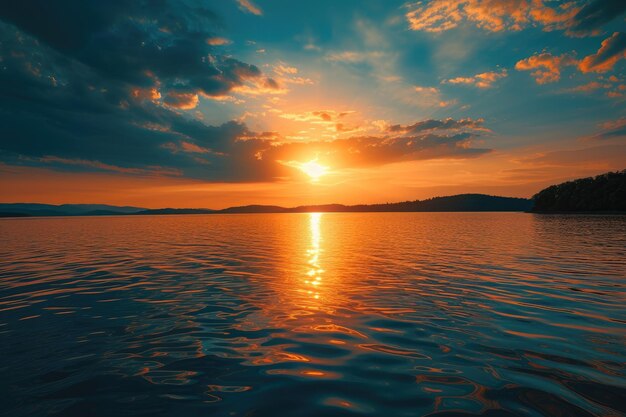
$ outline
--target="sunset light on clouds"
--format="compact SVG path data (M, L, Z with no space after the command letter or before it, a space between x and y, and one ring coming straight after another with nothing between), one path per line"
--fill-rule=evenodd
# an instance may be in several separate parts
M2 95L0 150L0 193L3 202L23 201L131 204L149 207L215 207L254 203L293 205L337 202L346 204L404 200L468 192L528 197L551 183L621 168L626 157L625 131L626 61L625 8L623 1L468 0L303 2L247 0L201 1L61 2L28 1L0 7L0 88Z
M7 0L0 3L0 314L2 389L0 409L5 417L179 417L211 416L298 417L357 416L366 417L603 417L624 415L626 387L626 39L626 0Z

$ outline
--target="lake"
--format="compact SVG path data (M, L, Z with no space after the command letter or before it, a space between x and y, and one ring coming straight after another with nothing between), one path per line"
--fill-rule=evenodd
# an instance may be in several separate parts
M349 416L618 416L626 414L626 216L540 215L517 213L313 213L285 214L32 218L0 220L0 408L5 416Z

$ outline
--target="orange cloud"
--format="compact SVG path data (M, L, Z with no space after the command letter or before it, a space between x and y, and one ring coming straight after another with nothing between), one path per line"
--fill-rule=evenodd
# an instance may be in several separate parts
M603 88L609 88L612 86L609 84L604 84L596 81L592 81L592 82L569 89L568 91L573 92L589 92L597 90Z
M233 88L232 92L233 91L241 94L254 96L271 94L270 95L280 94L284 94L288 92L286 88L280 85L275 79L271 78L265 78L263 79L252 79L247 83Z
M573 1L565 3L556 8L548 7L540 0L433 0L425 5L421 2L414 4L406 15L410 28L417 31L436 32L442 32L456 27L465 20L474 24L478 27L489 31L496 32L507 30L519 30L532 23L543 25L545 31L564 27L580 10Z
M461 131L484 132L490 132L490 130L483 126L484 120L482 119L473 119L469 118L456 120L451 118L442 120L430 119L422 121L409 125L387 125L385 129L388 133L405 135L409 134L412 135L428 132L437 131Z
M626 34L617 32L616 32L611 36L603 41L602 41L600 49L595 53L584 58L579 65L579 69L584 73L594 72L599 73L603 73L611 70L619 60L626 58Z
M298 68L286 64L280 61L278 64L274 66L273 71L279 78L278 78L282 83L287 84L297 84L301 85L314 84L313 80L303 77L296 76L299 72Z
M211 37L213 38L208 38L206 41L207 44L213 46L217 46L226 45L232 43L231 41L225 38L217 37Z
M198 94L194 93L180 93L171 91L166 95L164 102L167 106L183 110L188 110L193 109L197 106L199 101Z
M520 71L528 70L533 71L531 74L535 79L538 84L544 84L554 82L560 80L561 69L566 66L573 66L578 64L578 61L570 54L564 54L557 56L544 52L519 61L516 64L514 68Z
M626 58L626 34L618 32L616 32L608 38L601 42L601 46L596 53L588 56L581 60L576 60L573 54L564 54L556 56L546 52L534 55L528 58L518 61L514 67L518 70L529 70L533 71L531 74L535 79L538 84L544 84L560 80L561 68L568 66L575 66L583 73L603 73L612 70L619 60ZM570 91L589 91L600 87L609 88L611 85L597 85L592 82L586 85L574 88ZM607 81L613 82L617 82L618 78L614 76L610 76ZM610 92L609 96L618 96L619 92Z
M253 4L250 0L237 0L238 3L241 10L255 15L260 16L263 14L262 10L257 6Z
M322 110L318 111L313 111L301 113L282 113L279 117L290 120L303 122L324 123L332 123L337 120L349 114L354 113L353 111L346 111L340 112L333 110Z
M456 84L462 84L471 85L475 86L479 88L491 88L496 81L507 76L508 75L506 69L501 70L503 71L498 72L494 71L477 74L471 77L458 77L444 81L441 83Z
M458 101L455 99L447 100L443 99L440 91L437 87L413 86L413 90L419 94L419 98L422 104L429 106L448 107L457 104Z
M298 73L298 69L295 67L287 65L283 63L280 63L274 67L274 71L276 74L281 75L289 74L293 75Z
M148 100L155 101L160 99L161 95L157 88L135 88L131 90L131 95L134 99L141 100Z

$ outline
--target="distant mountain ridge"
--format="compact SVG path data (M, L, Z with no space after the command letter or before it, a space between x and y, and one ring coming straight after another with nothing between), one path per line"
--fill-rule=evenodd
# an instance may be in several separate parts
M68 204L56 205L36 203L0 203L0 217L7 217L8 213L18 214L22 217L33 216L73 216L96 215L104 215L131 214L145 209L137 207L127 206L116 206L104 204Z
M94 204L75 204L53 205L33 203L12 203L6 204L0 203L0 217L59 216L133 215L203 214L276 213L331 212L397 212L458 211L529 211L533 205L531 200L522 198L503 197L480 194L461 194L458 195L411 201L392 203L364 205L344 205L340 204L308 205L289 208L270 205L254 205L231 207L219 210L206 209L174 208L149 209L137 207L125 206L121 207L117 206Z

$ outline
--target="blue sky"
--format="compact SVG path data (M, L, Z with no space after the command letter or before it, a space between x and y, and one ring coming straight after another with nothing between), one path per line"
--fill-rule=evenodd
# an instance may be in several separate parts
M0 6L0 67L2 135L0 142L0 183L4 200L105 202L159 205L176 198L188 206L224 205L262 201L275 203L352 202L421 198L456 192L481 192L528 196L552 182L624 168L626 127L625 103L626 5L622 1L438 0L413 3L390 1L303 1L263 0L99 2L66 1L60 4L33 0ZM323 178L307 177L305 166L312 161L325 169Z

